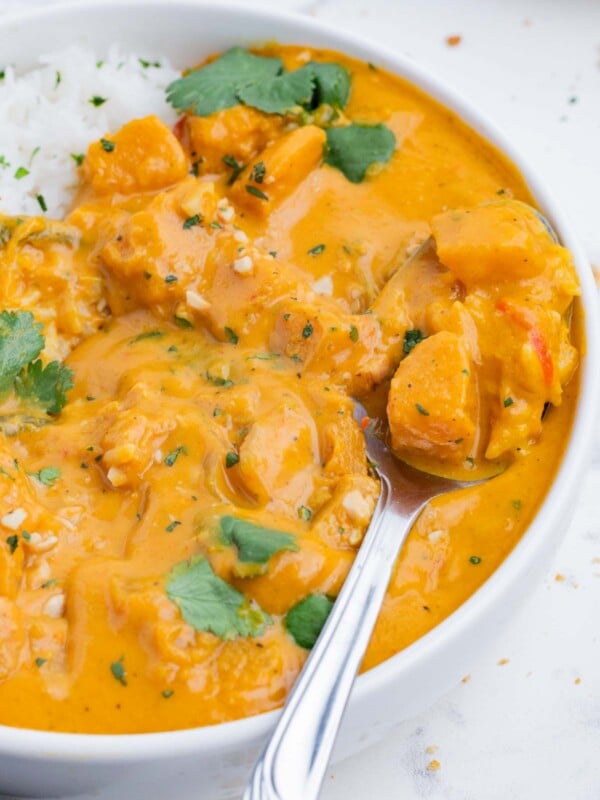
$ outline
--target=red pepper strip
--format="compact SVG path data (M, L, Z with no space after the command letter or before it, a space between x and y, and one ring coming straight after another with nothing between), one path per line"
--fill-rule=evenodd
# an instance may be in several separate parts
M527 309L516 306L506 299L502 298L496 304L496 308L500 311L507 314L513 321L528 332L528 338L540 362L545 383L548 387L552 384L554 373L554 368L553 361L546 340L539 327L535 322L535 317L532 312Z
M172 129L174 134L177 139L181 142L183 141L184 133L184 128L186 117L186 115L182 115L174 124Z
M362 431L364 432L369 425L371 421L370 417L366 416L361 420L360 426Z

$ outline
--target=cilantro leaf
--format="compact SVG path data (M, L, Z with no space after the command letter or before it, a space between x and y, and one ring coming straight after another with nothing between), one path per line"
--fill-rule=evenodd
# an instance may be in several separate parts
M179 112L191 111L195 115L206 116L216 111L234 106L239 104L238 94L248 86L262 83L281 74L283 70L283 62L278 58L268 58L254 55L240 47L234 47L210 63L198 69L191 71L182 78L171 83L167 88L167 101Z
M408 355L416 346L420 342L427 338L420 329L409 329L404 333L403 352Z
M316 83L314 70L308 64L296 70L279 75L267 80L251 84L239 90L237 97L245 104L251 106L267 113L283 114L297 106L311 105Z
M16 377L27 364L38 357L44 346L44 339L41 334L42 324L35 322L32 312L16 311L3 311L0 315L0 393L4 393L10 390Z
M351 78L347 69L337 63L309 62L306 66L312 70L315 81L315 94L311 108L315 108L322 104L327 104L335 107L344 108L348 102Z
M328 597L322 594L311 594L292 608L285 617L285 626L299 646L310 649L314 646L334 604Z
M382 123L371 125L353 123L348 126L328 129L325 153L325 162L341 171L347 179L354 183L359 183L363 181L369 167L377 163L387 163L391 157L396 147L396 140L392 131Z
M14 385L16 393L20 398L31 401L43 408L49 414L58 414L62 409L67 401L66 392L73 387L73 373L69 368L57 361L52 361L44 367L42 361L38 359L28 364L27 368L23 370L15 380Z
M61 476L61 471L58 467L50 466L48 467L44 467L36 473L31 473L36 479L44 485L51 487Z
M283 550L299 551L295 535L264 527L230 515L221 517L220 524L221 540L224 544L233 545L237 548L240 562L257 565L264 565L264 569L258 569L257 573L266 571L266 564L273 555Z
M225 640L243 636L260 636L266 626L272 622L271 618L257 606L252 604L239 592L216 575L205 557L198 555L189 560L176 564L169 573L166 580L166 589L169 599L178 606L184 619L197 630L211 632Z

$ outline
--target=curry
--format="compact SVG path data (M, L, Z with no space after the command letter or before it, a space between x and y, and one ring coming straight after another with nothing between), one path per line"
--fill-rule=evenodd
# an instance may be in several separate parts
M431 502L415 524L400 558L364 663L367 670L403 649L452 613L494 571L522 535L549 487L567 437L577 396L578 318L570 319L578 285L569 253L556 242L514 166L455 116L400 78L337 53L276 45L253 54L235 49L170 86L170 99L183 115L173 131L156 117L136 119L91 145L81 166L80 194L65 221L3 217L0 263L0 724L59 731L117 733L167 730L222 722L281 706L323 624L363 538L380 489L354 415L353 397L362 402L399 456L423 469L463 477L499 474L492 480Z

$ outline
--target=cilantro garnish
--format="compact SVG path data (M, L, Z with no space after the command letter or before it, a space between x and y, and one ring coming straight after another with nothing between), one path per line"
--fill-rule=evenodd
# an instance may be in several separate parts
M242 103L268 113L283 114L301 107L310 110L324 103L338 107L345 107L350 89L350 76L347 70L339 64L311 62L294 71L285 72L281 59L254 55L242 48L237 47L227 51L210 63L191 72L167 86L167 99L178 112L187 111L202 116Z
M191 228L202 223L202 218L200 214L195 214L189 217L184 221L183 225L183 229L186 230Z
M67 402L66 392L73 387L73 372L66 366L61 364L57 361L50 362L44 367L40 359L29 364L25 370L15 379L15 391L20 398L31 401L40 406L49 414L58 414Z
M233 545L237 548L239 560L245 563L265 565L274 554L283 550L298 551L295 535L269 528L229 515L221 517L220 524L221 540L224 544Z
M92 96L94 97L90 98L89 102L96 107L98 107L104 104L107 100L108 99L100 96Z
M110 668L112 674L115 679L120 682L123 686L127 686L126 671L124 665L124 656L120 656L122 657L116 661L111 663Z
M509 396L504 399L503 404L504 407L507 408L514 404L514 401L512 397Z
M251 603L239 592L216 575L205 557L200 554L188 561L181 562L173 567L166 579L166 591L169 599L178 606L184 619L197 630L211 632L225 640L243 636L258 636L262 634L266 626L271 623L271 618L257 606Z
M104 151L108 153L113 152L116 146L115 142L102 137L100 140L101 146Z
M304 339L308 339L313 333L313 327L311 323L307 322L302 331L302 336Z
M35 659L35 663L38 668L41 668L46 662L47 664L47 659L42 657L38 657Z
M36 199L42 211L45 212L47 211L47 205L44 197L40 194L38 194L37 196L36 194Z
M288 631L299 646L310 649L314 646L334 604L327 596L320 594L312 594L300 602L289 611L285 617L285 625Z
M474 555L469 558L469 562L474 565L479 565L482 561L481 557Z
M354 343L358 342L359 338L359 332L356 326L351 324L349 332L349 337L353 343Z
M244 88L257 83L264 83L283 72L283 62L278 58L267 58L254 55L240 47L233 47L215 60L199 69L191 71L182 78L175 81L167 87L167 101L179 112L190 111L196 115L205 116L219 110L234 106L239 104L238 94Z
M324 252L326 248L326 244L318 244L307 251L307 254L313 256L319 255Z
M35 322L32 312L16 311L2 311L0 315L0 395L7 394L12 388L20 398L31 401L51 414L59 413L66 402L66 392L73 387L72 374L70 369L56 361L51 362L44 367L41 360L36 360L44 346L44 338L41 334L42 324Z
M253 166L249 176L249 179L255 182L255 183L262 184L266 173L266 169L265 165L263 161L259 161Z
M248 193L256 197L265 201L269 200L268 196L262 191L255 186L250 184L246 184L245 188Z
M226 468L229 469L239 463L240 459L239 455L234 451L229 451L226 455L225 462Z
M404 336L403 351L406 354L410 353L414 348L415 346L426 338L428 338L418 329L411 329L406 331Z
M302 504L298 509L298 517L304 521L310 521L312 516L312 512L310 508Z
M6 537L6 543L8 544L11 555L14 554L17 548L19 538L18 534L14 534Z
M172 451L164 458L164 462L166 466L171 467L174 465L178 457L182 454L187 456L187 448L183 445L178 447Z
M161 338L165 336L164 332L160 330L154 329L155 330L146 331L139 334L135 337L129 341L128 345L130 346L140 341L152 338Z
M232 169L232 173L226 184L231 185L236 181L238 177L245 167L243 163L237 161L233 156L229 155L225 155L222 159L223 162Z
M354 183L360 183L365 178L368 168L377 163L385 164L389 161L396 147L396 140L392 131L382 123L371 125L353 123L345 127L329 128L327 132L327 139L325 151L325 162L341 171L347 179Z
M29 175L29 170L21 166L16 171L14 175L15 179L19 180Z
M234 345L238 343L239 339L238 335L235 332L231 327L225 326L224 328L224 332L228 339L230 343L234 344Z
M70 155L72 159L73 159L77 166L81 166L84 160L85 156L83 153L77 154L71 153Z
M31 473L39 482L46 486L51 487L61 477L61 472L59 468L51 466L40 469L38 473Z
M419 413L420 414L424 416L429 416L429 413L427 409L419 403L415 403L415 407L416 409Z

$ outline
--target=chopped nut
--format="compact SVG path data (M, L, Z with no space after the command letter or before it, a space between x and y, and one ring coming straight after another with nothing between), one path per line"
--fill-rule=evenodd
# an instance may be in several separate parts
M3 526L12 530L15 530L19 528L27 517L26 511L22 508L17 508L12 510L3 516L0 521Z
M186 301L189 306L194 309L201 311L210 308L211 304L201 295L197 292L193 290L188 290L186 293Z
M116 467L111 467L107 473L107 477L110 482L114 487L118 487L124 485L127 481L127 477L126 473L122 470Z
M59 593L52 596L44 605L44 613L48 616L54 618L59 618L63 616L65 604L65 594Z
M250 256L241 256L243 257L234 260L233 264L233 268L236 273L241 275L245 275L249 274L253 271L254 265L252 260Z

